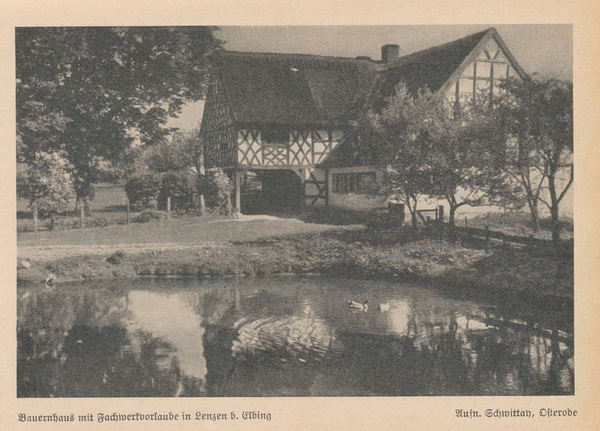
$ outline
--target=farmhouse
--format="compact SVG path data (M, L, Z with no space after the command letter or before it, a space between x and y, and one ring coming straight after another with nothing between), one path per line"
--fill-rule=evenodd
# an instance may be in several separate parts
M211 80L202 121L201 132L205 147L205 167L222 167L235 180L235 203L238 213L243 207L244 185L249 177L259 181L264 201L281 208L298 208L304 205L364 206L366 199L361 197L360 192L366 181L375 177L379 169L374 163L372 149L354 139L352 124L361 111L382 103L400 82L405 83L411 92L425 87L455 103L464 102L482 90L497 91L499 84L508 77L517 76L523 78L525 74L495 29L491 28L458 40L401 57L399 45L383 45L381 61L365 57L343 58L310 55L240 52L223 52Z

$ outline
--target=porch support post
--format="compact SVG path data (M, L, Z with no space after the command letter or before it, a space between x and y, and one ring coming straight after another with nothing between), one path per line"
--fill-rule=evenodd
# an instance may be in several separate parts
M328 208L330 205L330 197L329 178L329 171L327 168L325 171L325 204Z
M301 169L297 171L301 179L301 183L302 201L301 207L306 207L307 205L307 196L306 190L307 186L307 182L310 178L310 174L308 169Z
M242 173L241 171L236 169L234 172L235 190L235 207L237 215L241 214L241 179Z

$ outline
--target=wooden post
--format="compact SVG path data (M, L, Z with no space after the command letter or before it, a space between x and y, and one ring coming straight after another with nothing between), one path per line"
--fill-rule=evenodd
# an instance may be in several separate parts
M227 193L227 202L228 214L231 218L232 214L232 207L231 194L229 193Z
M204 196L202 193L199 197L200 201L200 211L201 215L205 215L205 210L206 212L205 205L205 201Z
M490 236L489 231L489 227L487 224L485 227L485 249L487 252L489 248Z
M126 198L126 224L129 224L130 214L130 205L129 200L130 199Z
M329 181L330 179L329 170L326 169L325 172L325 187L326 199L325 206L329 207L330 205L330 192Z
M167 220L170 220L171 216L171 200L170 196L168 197L167 198Z
M38 209L37 205L34 205L33 208L33 232L37 232L38 230Z
M85 206L82 201L82 203L80 203L80 226L81 228L85 228Z
M235 189L235 205L236 213L237 215L241 214L241 177L242 173L241 172L236 170L234 173Z
M442 205L441 204L438 208L438 214L439 220L440 222L444 222L444 206Z

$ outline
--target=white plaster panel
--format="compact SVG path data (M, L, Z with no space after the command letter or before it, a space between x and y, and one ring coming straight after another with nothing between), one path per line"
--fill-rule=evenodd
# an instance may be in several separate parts
M464 77L468 77L472 78L474 75L474 66L472 62L463 73L461 76Z
M502 79L506 78L506 74L507 68L506 64L500 64L496 63L495 65L494 63L494 79Z
M486 49L491 56L493 58L497 52L498 52L499 48L498 44L492 39L487 44L485 49Z
M320 153L324 152L326 150L326 146L321 142L315 142L314 145L314 151Z
M491 63L487 62L478 62L477 64L477 68L476 73L478 78L489 78L491 74Z
M473 91L473 81L474 80L461 78L459 82L459 92L464 93L472 93Z
M255 141L252 145L252 150L256 155L258 159L258 163L261 164L263 163L262 157L262 153L260 144L256 142Z

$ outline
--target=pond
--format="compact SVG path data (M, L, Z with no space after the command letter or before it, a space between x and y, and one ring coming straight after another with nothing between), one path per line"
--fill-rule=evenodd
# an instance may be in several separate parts
M17 385L18 397L165 397L188 396L230 397L291 396L392 396L565 395L574 393L574 354L572 318L558 313L492 304L485 301L452 297L441 288L395 282L284 276L257 278L236 278L208 281L172 279L115 280L58 286L51 291L42 286L18 287L17 324L18 350ZM367 308L352 308L348 302L367 303Z

